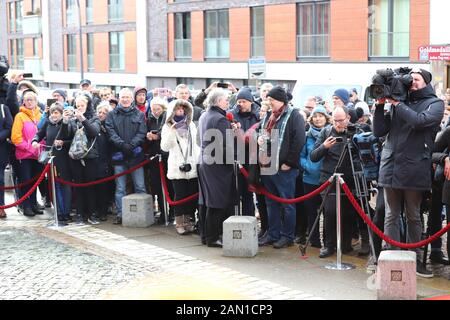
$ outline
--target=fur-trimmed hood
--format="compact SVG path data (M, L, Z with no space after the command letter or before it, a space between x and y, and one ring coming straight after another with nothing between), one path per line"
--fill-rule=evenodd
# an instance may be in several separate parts
M166 123L170 126L174 124L174 119L173 121L175 107L182 106L184 110L187 117L186 121L188 126L189 126L192 121L193 117L193 107L191 103L187 101L179 99L173 101L168 105L167 112L167 118Z

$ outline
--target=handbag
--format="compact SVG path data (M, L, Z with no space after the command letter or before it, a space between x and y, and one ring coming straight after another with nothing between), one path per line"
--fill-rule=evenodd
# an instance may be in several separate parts
M53 154L53 152L55 145L53 144L50 149L49 151L45 150L41 151L38 157L38 162L45 165L48 163ZM55 140L58 140L59 137L62 129L62 127L61 127L58 132L55 138ZM57 150L59 150L58 148Z
M75 134L70 147L69 152L69 156L74 160L80 160L85 158L91 150L95 144L97 137L95 137L90 147L88 147L88 140L86 135L84 131L84 127L80 127L82 128L78 128Z

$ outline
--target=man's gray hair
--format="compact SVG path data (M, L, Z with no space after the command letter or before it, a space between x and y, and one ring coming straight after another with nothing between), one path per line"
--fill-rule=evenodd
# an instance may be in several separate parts
M176 87L175 92L179 92L177 91L184 89L188 89L190 91L189 87L187 86L189 85L184 84L180 84Z
M132 99L134 99L133 91L131 89L127 88L122 88L119 93L119 98L121 98L125 93L129 94Z
M272 88L274 87L272 83L263 83L260 88L261 91L267 88L273 89Z
M209 108L213 106L217 106L220 99L223 98L228 98L228 95L226 91L221 88L216 88L218 89L214 89L208 94L206 102L206 106Z

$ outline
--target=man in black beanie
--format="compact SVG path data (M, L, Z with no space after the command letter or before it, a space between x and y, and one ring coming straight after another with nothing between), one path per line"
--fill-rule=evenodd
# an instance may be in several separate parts
M386 235L395 240L400 241L399 220L400 214L404 206L407 218L407 238L409 243L415 243L421 241L422 227L420 212L423 192L431 189L432 165L432 154L434 147L436 134L439 129L444 112L444 102L437 97L431 84L432 76L428 71L421 69L413 69L410 73L413 79L412 84L409 89L409 98L404 102L388 99L391 104L390 117L386 117L384 110L385 99L377 101L374 119L374 134L379 137L386 136L381 158L378 185L384 188L384 199L386 204L385 223L384 228ZM418 249L414 249L417 255L417 275L428 278L434 276L422 263L421 256L422 252Z
M305 121L298 111L288 105L288 95L282 87L276 86L268 93L267 98L271 106L271 110L261 122L258 143L260 147L260 161L262 181L266 189L272 194L285 199L291 199L295 197L295 187L296 179L299 173L299 165L300 153L306 141ZM295 204L283 204L266 197L266 202L268 214L268 231L259 241L260 246L272 244L275 249L284 248L293 245L295 235L296 213ZM266 159L270 163L269 167L275 170L262 170L268 168Z

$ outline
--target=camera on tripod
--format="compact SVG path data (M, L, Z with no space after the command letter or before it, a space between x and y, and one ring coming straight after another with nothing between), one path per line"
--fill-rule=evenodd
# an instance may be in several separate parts
M412 84L413 79L410 73L412 69L410 68L404 67L393 70L389 68L377 70L375 74L372 79L372 84L370 87L370 96L375 99L391 98L398 101L405 101L408 96L408 91Z

